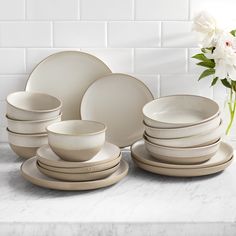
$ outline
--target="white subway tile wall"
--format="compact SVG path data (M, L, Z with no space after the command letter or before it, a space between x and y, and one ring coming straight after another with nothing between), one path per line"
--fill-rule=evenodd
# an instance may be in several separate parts
M198 82L197 79L201 70L195 66L195 61L190 57L199 51L197 43L191 30L193 16L200 10L207 10L220 16L224 14L224 18L230 18L236 21L236 15L234 11L236 4L235 0L130 0L0 0L0 141L6 141L5 99L8 94L14 91L24 90L27 78L35 66L46 57L56 52L64 50L80 50L93 54L101 59L110 67L113 72L128 73L138 78L147 85L155 97L172 94L184 93L205 95L223 103L225 90L217 86L213 92L208 79Z

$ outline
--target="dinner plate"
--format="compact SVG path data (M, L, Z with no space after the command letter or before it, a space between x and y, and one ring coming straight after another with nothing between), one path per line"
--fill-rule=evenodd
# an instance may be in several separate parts
M80 119L80 105L82 97L87 88L97 79L112 72L100 59L99 59L89 54L83 52L75 51L65 51L63 52L56 53L48 57L38 64L32 72L29 77L26 87L26 91L47 93L54 96L58 98L62 101L63 105L62 110L62 120L75 119Z
M71 167L72 168L54 167L55 166L46 165L38 161L39 165L43 167L45 169L58 172L65 173L89 173L93 172L102 171L113 167L119 163L121 159L122 155L120 155L120 156L113 160L105 163L89 167L79 167L75 168Z
M109 169L101 171L96 172L84 173L65 173L48 170L40 166L40 163L37 162L36 165L40 172L50 177L61 180L68 181L87 181L96 180L108 177L110 175L116 171L119 167L119 163L115 166Z
M57 180L49 177L43 174L38 170L36 165L37 159L36 157L33 157L24 162L21 167L21 172L23 177L30 182L36 185L47 188L61 190L89 190L101 188L109 186L114 184L118 182L126 176L128 172L129 167L127 162L123 160L122 159L119 167L118 170L111 175L106 178L99 180L92 181L78 182L70 182Z
M207 175L214 174L220 172L224 170L232 163L233 157L231 157L231 159L224 163L219 165L208 167L202 168L184 169L176 168L178 169L170 168L166 168L157 166L153 166L145 164L136 160L137 159L133 159L137 166L149 172L150 172L162 175L178 177L194 177Z
M101 78L93 83L84 94L81 104L81 115L82 119L99 121L107 125L107 131L106 133L108 141L122 147L130 146L135 141L141 138L144 130L143 123L142 109L145 104L153 99L153 95L144 83L133 77L125 74L111 74Z
M113 144L106 142L99 153L97 154L91 159L87 161L81 162L70 162L62 160L62 159L53 152L49 145L45 145L41 147L37 150L37 154L39 162L43 163L43 164L52 166L57 167L69 168L92 167L112 161L117 158L120 154L120 148Z
M165 163L156 159L150 155L148 151L146 150L145 145L143 140L140 140L133 144L131 148L131 153L132 157L136 160L145 164L153 166L166 168L171 169L185 169L204 168L216 166L220 165L227 162L232 158L234 151L231 145L228 144L224 142L221 142L221 143L218 150L214 156L212 158L205 162L198 164L187 164L189 165L183 164L175 164Z

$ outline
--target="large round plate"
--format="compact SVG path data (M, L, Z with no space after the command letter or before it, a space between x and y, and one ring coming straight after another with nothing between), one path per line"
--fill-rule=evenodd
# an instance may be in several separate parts
M106 124L108 128L106 133L108 141L117 145L120 147L125 147L130 145L136 140L141 138L144 130L143 123L142 109L145 104L153 99L153 95L150 91L142 82L131 76L123 74L111 74L96 81L89 87L83 97L81 105L81 113L82 119L99 121Z
M101 188L109 186L114 184L118 182L126 176L128 172L129 167L127 162L123 160L122 160L118 169L118 170L108 177L100 180L91 181L79 182L73 182L61 181L48 177L40 172L37 168L36 165L37 159L38 158L34 157L27 160L22 164L21 169L22 176L27 180L32 183L39 186L52 189L63 190L88 190Z
M29 77L26 87L26 91L37 92L44 92L59 98L63 102L62 113L62 120L73 119L80 119L80 104L84 93L89 86L97 79L112 72L100 59L99 59L89 54L83 52L75 51L64 51L52 55L48 57L38 64Z
M88 168L98 165L106 163L115 159L120 155L120 149L116 145L106 142L99 153L97 154L91 159L87 161L81 162L71 162L65 161L63 160L52 151L49 145L45 145L41 147L37 150L38 161L46 165L55 166L53 167L71 168L90 167Z
M228 144L222 141L218 150L214 156L207 161L199 164L187 164L189 165L183 164L175 164L165 163L158 160L150 155L145 146L144 140L140 140L133 144L131 148L131 154L134 159L145 164L153 166L166 168L171 169L184 169L203 168L217 166L229 161L232 157L234 152L233 148Z
M201 168L185 169L175 168L177 169L171 168L167 168L156 166L148 165L138 161L139 160L133 159L137 166L149 172L162 175L180 177L194 177L208 175L217 173L222 171L228 167L232 162L233 161L233 157L231 157L231 159L224 163L223 164L209 167Z

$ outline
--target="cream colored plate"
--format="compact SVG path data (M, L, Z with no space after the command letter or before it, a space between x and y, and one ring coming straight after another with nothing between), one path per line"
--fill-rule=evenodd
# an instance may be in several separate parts
M39 92L44 92L59 98L63 102L62 113L62 120L73 119L80 119L80 104L84 93L89 86L97 79L101 77L111 73L111 71L102 61L95 57L89 54L77 51L64 51L52 55L48 57L38 64L29 77L26 87L26 91Z
M70 168L91 167L102 164L112 161L117 158L120 154L120 149L116 145L106 142L100 152L91 159L87 161L81 162L71 162L65 161L63 160L52 151L49 145L45 145L39 148L37 151L38 160L42 163L46 165L48 165L56 167Z
M144 129L143 123L142 108L149 101L153 100L153 96L147 87L142 82L131 76L123 74L111 74L96 81L89 87L83 97L81 105L81 113L82 119L99 121L106 124L108 128L106 133L108 141L117 145L120 147L125 147L131 145L133 142L142 137Z
M80 173L89 173L93 172L102 171L111 168L115 166L120 162L122 155L120 155L120 156L113 160L105 163L103 164L93 166L89 167L69 168L55 167L48 165L46 165L38 161L39 165L43 167L45 169L62 173L75 173L73 174Z
M88 181L102 179L107 177L116 171L119 167L119 163L115 166L109 169L101 171L96 172L84 173L64 173L52 171L41 167L39 163L37 163L37 167L41 173L53 178L65 181Z
M126 176L128 172L129 167L127 162L123 160L122 160L118 169L118 170L108 177L103 179L94 181L78 182L71 182L61 181L48 177L40 172L37 168L36 165L37 159L38 158L34 157L27 160L22 164L21 169L22 176L27 180L32 183L39 186L52 189L63 190L88 190L101 188L109 186L114 184L118 182Z
M222 164L228 161L232 158L234 150L233 149L229 144L222 142L221 143L219 148L217 152L212 158L205 162L198 164L191 165L191 164L186 165L182 164L172 164L166 163L159 161L150 155L148 151L146 150L145 145L143 140L140 140L133 144L131 148L131 154L136 160L145 164L149 165L171 169L171 168L178 169L184 169L203 168L217 166Z
M133 159L137 166L149 172L150 172L162 175L180 177L192 177L208 175L217 173L222 171L228 167L231 163L233 159L233 156L231 159L224 163L223 164L209 167L202 168L184 169L176 168L178 169L170 168L166 168L155 166L148 165L138 161L135 159Z

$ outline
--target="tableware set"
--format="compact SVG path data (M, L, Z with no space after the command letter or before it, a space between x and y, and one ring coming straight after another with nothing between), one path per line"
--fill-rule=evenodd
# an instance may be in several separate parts
M218 172L223 170L232 163L233 155L233 148L222 141L223 129L218 104L212 100L204 97L189 95L173 95L154 100L146 104L143 108L143 112L145 131L143 136L143 140L134 143L131 148L131 154L134 161L139 167L147 171L159 174L172 176L187 177L206 175ZM222 161L219 163L219 158Z
M28 158L21 166L21 172L24 178L33 183L42 187L63 190L89 190L109 186L118 182L127 175L129 167L126 161L122 159L120 148L132 145L131 152L134 162L141 168L154 173L177 176L196 176L214 173L225 169L231 162L233 158L233 150L229 145L220 141L223 133L219 109L218 105L210 99L198 96L186 95L180 95L164 97L154 100L153 95L143 82L129 75L118 73L114 73L99 59L89 54L76 51L67 51L54 54L39 63L30 75L26 87L26 91L10 94L7 99L8 136L10 145L17 155Z
M20 92L16 92L9 95L6 100L7 102L7 112L6 116L8 124L8 129L7 127L9 143L13 151L18 155L22 157L27 158L33 157L36 153L37 148L43 145L48 143L48 139L46 131L47 126L61 120L61 109L62 105L60 100L50 95L41 93L35 93L22 91Z

